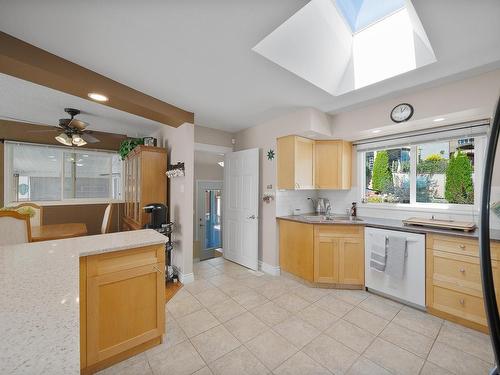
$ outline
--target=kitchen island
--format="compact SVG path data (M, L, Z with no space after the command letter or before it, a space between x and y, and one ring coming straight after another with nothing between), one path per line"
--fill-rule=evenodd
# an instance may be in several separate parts
M80 267L81 259L92 259L89 257L152 247L161 248L168 238L152 230L140 230L136 231L116 233L0 247L0 338L0 374L79 374L81 370L81 352L87 348L80 347L80 304L82 296L80 294ZM142 257L136 257L139 267L144 265ZM106 265L102 262L100 270L106 270ZM157 278L162 278L162 268ZM107 266L116 267L111 261ZM105 275L95 277L110 277Z

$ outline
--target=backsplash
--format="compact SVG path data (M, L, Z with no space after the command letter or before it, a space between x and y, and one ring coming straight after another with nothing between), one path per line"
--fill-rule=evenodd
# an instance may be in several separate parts
M318 192L315 190L278 190L276 193L276 216L285 216L292 215L295 209L300 209L302 213L307 213L314 212L312 201L307 199L309 197L316 199L318 196Z

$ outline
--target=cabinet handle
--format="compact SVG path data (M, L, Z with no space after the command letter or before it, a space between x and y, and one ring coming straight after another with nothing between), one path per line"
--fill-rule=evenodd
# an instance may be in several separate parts
M458 270L462 273L465 273L465 269L464 268L460 268L460 270Z
M466 246L464 244L460 244L459 246L461 249L465 249Z
M155 265L153 265L153 268L159 273L163 273L163 271L162 271Z
M463 305L465 304L465 300L464 299L460 299L459 302L462 306Z

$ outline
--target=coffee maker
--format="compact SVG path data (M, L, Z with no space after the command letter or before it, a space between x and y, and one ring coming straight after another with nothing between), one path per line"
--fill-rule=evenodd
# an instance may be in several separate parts
M167 219L168 209L164 204L158 203L151 203L142 208L145 212L150 214L150 222L144 226L147 229L152 229L159 230L167 223Z

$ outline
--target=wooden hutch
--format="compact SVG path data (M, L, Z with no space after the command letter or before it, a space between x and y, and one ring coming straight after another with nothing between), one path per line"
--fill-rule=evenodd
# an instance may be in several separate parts
M166 205L167 195L167 183L166 179L167 163L167 150L163 148L140 145L133 149L127 156L124 161L124 199L125 201L124 214L122 221L122 231L142 229L150 221L149 214L144 212L143 207L148 204L153 203L161 203Z

